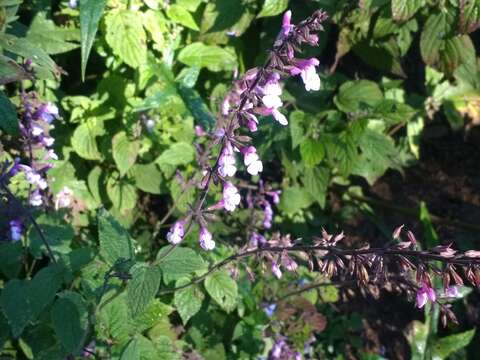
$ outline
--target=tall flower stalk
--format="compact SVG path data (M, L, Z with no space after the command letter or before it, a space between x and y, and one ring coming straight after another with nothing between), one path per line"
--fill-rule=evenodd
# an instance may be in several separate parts
M194 222L200 225L200 245L207 250L213 249L215 243L208 229L208 212L222 208L230 212L234 211L241 202L240 193L231 180L237 172L237 154L243 155L243 162L247 172L252 175L259 175L263 170L263 164L249 136L244 135L244 131L255 132L259 123L259 116L271 116L282 125L288 125L288 120L280 110L283 104L281 99L282 91L281 81L286 77L300 75L304 81L306 90L319 90L321 81L314 68L320 63L317 59L296 59L295 54L305 43L314 46L318 44L317 32L323 29L322 24L327 18L326 13L320 10L297 25L291 24L291 12L287 11L284 15L281 30L264 65L247 71L244 76L234 82L232 88L223 101L212 143L209 148L219 147L218 154L213 164L204 169L205 174L201 184L201 192L185 219L179 221L186 226L183 231L179 231L178 221L166 236L172 244L177 245L188 232ZM212 183L222 183L223 191L223 198L218 204L211 206L205 204ZM273 212L269 202L265 202L265 228L270 228Z

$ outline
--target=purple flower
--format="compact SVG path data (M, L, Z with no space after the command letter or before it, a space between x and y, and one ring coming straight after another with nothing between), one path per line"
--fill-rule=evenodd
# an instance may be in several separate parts
M236 163L235 157L233 152L233 148L230 142L227 142L225 146L219 159L219 166L218 170L219 174L223 177L231 177L235 175L237 169L235 165Z
M264 308L264 311L268 317L272 317L276 309L277 305L274 303L272 303Z
M273 210L269 202L265 200L264 205L264 212L263 227L267 229L270 229L272 225L273 215Z
M281 190L276 190L274 191L270 191L266 193L273 198L272 199L272 200L274 204L278 204L280 202L280 198Z
M215 247L215 241L212 240L212 235L208 230L207 228L201 226L199 239L200 245L203 249L209 251L214 249Z
M249 246L252 247L256 248L257 247L260 245L261 246L266 244L266 240L264 236L255 232L253 232L250 238L250 242Z
M291 10L289 10L284 13L282 22L281 37L283 38L287 37L293 27L293 25L291 25L291 18L292 14Z
M422 308L427 302L428 301L435 302L436 300L436 295L435 290L425 283L423 283L421 287L418 289L416 297L416 305L418 308Z
M274 276L278 278L279 280L282 276L282 271L281 271L279 266L278 265L275 261L273 261L271 266L271 270Z
M33 206L41 206L43 203L42 195L38 189L36 189L30 194L29 203Z
M451 298L457 298L459 295L459 291L457 286L449 286L445 291L445 296Z
M34 118L43 120L44 121L48 123L50 123L59 115L59 111L57 106L51 103L45 103L47 104L43 104L38 108L36 114L35 112Z
M263 104L268 108L277 108L282 107L283 103L280 97L282 94L282 89L279 82L281 76L277 73L272 73L263 88L260 88L262 95L263 93L262 100Z
M185 221L181 220L176 222L175 223L171 228L167 234L167 241L174 245L179 243L182 241L185 234L185 228L184 230Z
M259 175L257 174L263 171L263 165L256 151L255 147L251 146L247 147L242 149L242 153L244 154L244 163L246 167L247 165L247 172L252 175Z
M231 183L229 182L225 182L223 192L223 200L222 198L223 205L225 209L226 210L231 212L235 210L238 205L240 204L241 198L237 188Z
M300 74L303 81L305 85L306 90L308 91L312 90L317 91L320 89L320 79L316 71L315 67L319 65L319 61L315 58L311 58L309 59L305 59L297 60L295 65L290 71L291 75L296 75Z
M204 129L200 126L196 125L195 128L195 135L198 137L204 136L208 134L203 130Z
M10 236L12 241L17 241L21 240L23 228L22 226L22 222L18 219L14 219L9 222L10 228Z

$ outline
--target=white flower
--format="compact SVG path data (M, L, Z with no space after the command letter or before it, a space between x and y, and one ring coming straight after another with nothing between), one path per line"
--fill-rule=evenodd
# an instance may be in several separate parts
M233 149L230 143L227 143L220 157L219 162L219 166L218 170L219 174L223 177L231 177L235 175L237 169L235 165L236 163L235 157L233 153Z
M315 67L319 65L319 61L315 58L309 59L303 59L297 61L295 66L290 71L291 75L296 75L300 74L301 77L305 85L306 90L308 91L312 90L316 91L320 90L320 82L321 84L320 78L316 72Z
M225 209L226 210L231 212L235 210L238 205L240 204L241 198L237 188L232 184L230 182L226 182L224 186L223 193L223 205Z
M252 175L259 175L257 174L263 171L263 164L259 158L258 153L257 155L256 150L253 146L249 146L243 150L244 156L244 163L246 167L247 165L247 172Z
M42 205L43 202L42 197L39 191L38 190L31 193L30 197L29 201L32 206L38 206Z
M73 199L73 192L69 187L65 186L64 186L60 192L56 195L55 207L56 209L63 208L67 208L71 206Z
M204 227L203 226L200 230L200 235L199 239L200 245L203 249L209 251L214 249L215 247L215 241L212 240L212 234Z
M183 239L185 230L184 229L184 221L177 221L172 227L167 234L167 240L172 244L176 244L180 243Z

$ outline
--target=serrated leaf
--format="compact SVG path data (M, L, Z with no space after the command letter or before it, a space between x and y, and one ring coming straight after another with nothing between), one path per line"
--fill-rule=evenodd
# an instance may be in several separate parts
M279 206L282 211L288 214L293 214L309 206L313 203L313 199L306 189L301 188L298 186L292 186L285 189L282 193L281 200Z
M262 9L258 15L256 16L259 17L268 17L275 16L280 14L286 10L288 6L289 0L265 0Z
M46 52L34 44L33 44L25 38L18 38L10 34L0 33L0 47L4 50L20 56L25 59L30 59L32 62L36 77L40 79L48 79L53 80L60 75L59 70L55 63Z
M392 16L394 20L400 21L404 21L410 19L421 7L425 5L425 0L392 0L391 7Z
M459 24L459 29L460 33L466 34L474 31L480 27L480 2L477 0L460 0L459 3L460 7Z
M106 15L105 22L107 31L106 36L106 40L113 51L123 62L134 68L139 67L146 59L147 55L146 34L140 19L134 11L126 10L113 10Z
M433 346L432 353L432 360L441 360L445 359L450 355L459 350L469 345L475 334L475 328L464 332L447 336L436 340Z
M0 301L1 305L11 327L13 336L16 338L21 334L28 323L37 318L48 304L53 301L57 292L60 288L63 276L61 266L51 265L39 271L32 280L19 280L15 279L8 282L2 291Z
M134 322L133 322L138 332L142 332L148 329L165 320L168 315L173 312L173 308L157 299L153 299L150 303L145 310L135 317Z
M180 96L196 121L202 128L208 131L212 129L215 125L216 121L215 119L198 93L193 89L179 85L178 92Z
M320 140L308 139L303 141L300 145L300 153L302 157L303 162L305 163L306 167L313 167L321 162L325 155L325 150Z
M162 272L164 283L166 284L192 274L195 272L206 268L206 264L200 255L192 249L183 247L177 247L171 251L171 246L167 246L162 248L161 248L157 255L157 263ZM171 252L165 258L164 256L167 252Z
M290 115L289 120L289 124L292 143L292 150L296 148L297 146L301 144L305 136L303 127L303 123L305 118L305 113L298 110L294 110Z
M130 141L124 131L121 131L114 136L112 140L112 153L113 157L121 176L122 176L134 165L137 158L140 147L139 141Z
M127 294L127 300L132 316L135 317L144 311L155 297L159 287L161 279L161 271L155 266L149 266L145 264L136 264L131 270L131 274L132 278L128 282L126 290Z
M427 65L434 65L439 61L440 51L443 47L445 38L450 35L451 27L447 14L443 12L434 13L429 16L424 26L420 39L420 49L422 58Z
M184 289L176 291L174 297L174 304L181 318L184 325L186 325L189 319L192 317L200 310L204 296L203 292L195 285L192 285ZM191 278L182 278L176 281L175 286L178 287L189 283Z
M161 187L163 180L162 174L155 163L151 163L149 164L136 164L132 167L131 171L135 180L136 187L145 192L155 194L161 194Z
M372 107L379 103L383 100L383 95L378 85L374 82L366 80L360 80L356 81L350 81L346 82L340 86L337 96L335 96L334 101L337 107L344 112L354 112L364 110Z
M114 296L116 291L106 292L104 297L106 300L102 302L98 314L96 328L97 328L99 338L104 340L111 339L118 343L124 343L130 339L131 339L131 334L134 330L132 320L130 316L130 312L126 300L126 293L124 292L117 296Z
M87 312L85 306L82 306L68 297L64 297L56 300L51 311L52 324L56 335L60 340L64 349L69 353L75 353L79 351L83 344L86 332L86 320Z
M459 66L463 64L474 63L476 56L476 51L471 39L469 35L458 36L444 40L443 49L440 53L440 61L441 69L445 72L449 74L453 73L455 69Z
M174 166L185 165L193 161L195 156L195 151L194 147L190 144L183 142L179 142L174 144L168 149L163 152L155 161L161 168L166 165Z
M189 11L180 5L173 4L168 7L167 12L167 16L174 22L196 31L200 30L192 15Z
M36 15L31 24L26 36L27 40L42 48L47 53L53 55L67 52L79 47L80 33L77 28L64 28L56 26L53 21L46 19L45 13L41 12Z
M136 187L131 183L129 179L118 179L114 177L109 177L106 184L106 190L108 197L112 203L114 208L123 213L128 212L136 206L137 200L137 194Z
M41 215L36 220L43 234L48 241L49 245L54 253L68 254L71 250L70 245L74 235L74 230L72 226L59 217L52 215ZM36 258L41 258L43 254L47 251L41 237L36 229L31 228L28 234L29 246L30 253Z
M304 185L306 189L309 193L319 204L323 208L325 207L327 191L330 177L327 168L314 168L312 169L306 169L303 180Z
M190 66L195 66L199 68L207 68L213 72L233 70L237 64L237 59L235 53L230 49L212 45L206 45L200 42L195 42L184 47L180 52L178 56L178 60L183 63Z
M81 39L81 70L82 78L84 81L87 62L89 57L98 28L99 21L103 13L107 0L80 0L80 17Z
M237 305L237 299L238 291L237 284L231 277L227 271L221 270L214 273L206 278L204 284L207 291L210 296L219 304L221 308L228 312L233 311Z
M96 137L103 133L103 125L97 121L93 120L80 125L76 128L72 136L71 141L72 146L79 156L85 159L92 160L101 160L102 156L98 149L96 141Z
M7 133L11 135L17 135L19 131L19 128L17 114L15 106L14 106L2 91L0 91L0 128L2 129Z
M98 227L98 235L100 246L100 254L105 261L110 265L116 264L117 260L124 259L126 260L134 258L134 253L132 239L126 230L120 225L116 219L105 210L99 210L97 215Z

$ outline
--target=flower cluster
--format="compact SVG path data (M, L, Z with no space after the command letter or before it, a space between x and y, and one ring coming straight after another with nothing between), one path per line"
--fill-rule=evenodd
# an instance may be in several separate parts
M301 360L303 356L297 351L293 350L287 341L287 338L281 335L278 335L275 340L274 344L268 355L268 360L292 360L290 359Z
M48 186L46 179L46 172L53 167L52 160L57 160L58 158L53 149L54 139L48 134L53 127L52 121L59 116L58 108L53 103L41 103L34 93L22 94L22 105L21 120L19 124L20 128L22 141L24 145L24 151L28 158L29 165L22 164L20 158L15 159L14 164L10 170L9 177L22 172L30 186L29 204L33 206L39 206L43 204L43 194Z
M186 218L198 223L200 227L199 243L203 249L210 250L216 247L212 235L207 229L203 212L224 209L231 213L241 204L241 194L229 178L234 177L237 172L237 154L241 154L246 171L253 176L261 174L264 167L255 147L251 143L250 137L239 134L243 128L251 132L257 131L260 116L271 116L282 125L288 125L288 120L281 110L283 103L282 98L282 80L288 76L300 76L304 83L307 91L320 90L320 78L315 70L319 63L316 58L305 59L295 58L295 53L304 42L315 47L318 43L318 37L315 33L323 29L322 24L327 15L322 11L317 11L310 17L297 25L291 23L291 12L287 11L284 15L281 30L265 65L248 70L242 77L234 82L231 90L223 100L216 129L211 143L221 145L216 162L212 167L206 163L202 183L202 194ZM212 180L223 185L222 199L214 205L208 206L203 210L204 203ZM178 244L185 235L185 219L174 224L167 235L167 240L173 244ZM271 202L264 198L261 204L264 213L263 226L267 230L272 227L273 211ZM279 203L279 192L272 192L270 196L274 204ZM281 275L280 269L273 264L271 269ZM291 267L281 260L282 266ZM203 136L206 134L197 131L198 135Z

